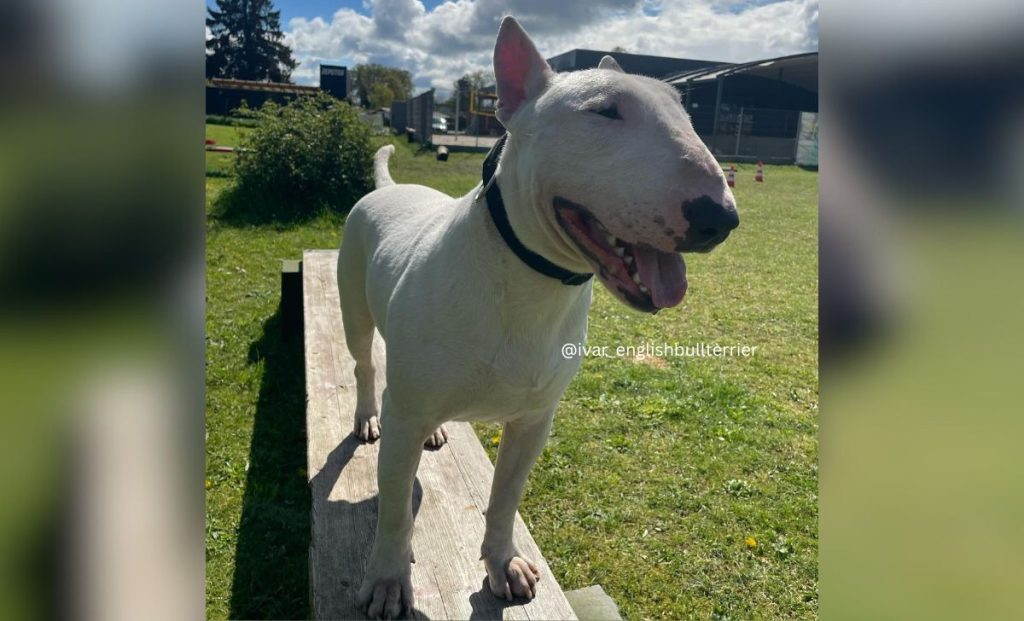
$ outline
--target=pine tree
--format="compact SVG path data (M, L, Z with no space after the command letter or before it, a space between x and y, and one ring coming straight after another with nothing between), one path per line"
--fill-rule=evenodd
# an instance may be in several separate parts
M215 77L278 82L290 82L291 71L298 65L291 55L291 51L283 42L283 34L280 29L280 10L274 10L272 0L217 0L217 9L209 8L206 23L213 37L206 41L206 74L208 78Z

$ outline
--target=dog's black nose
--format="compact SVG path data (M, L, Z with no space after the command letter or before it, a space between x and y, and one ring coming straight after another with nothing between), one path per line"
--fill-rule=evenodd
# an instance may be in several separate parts
M690 225L684 238L677 249L681 252L690 251L705 251L709 250L726 239L731 231L739 226L739 219L737 211L732 207L723 206L708 196L703 196L696 199L684 202L682 208L683 214Z

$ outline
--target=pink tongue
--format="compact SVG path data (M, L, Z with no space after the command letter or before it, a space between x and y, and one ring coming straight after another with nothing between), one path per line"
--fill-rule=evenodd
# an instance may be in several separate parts
M649 290L654 305L659 308L666 308L675 306L683 300L687 287L685 267L681 254L666 252L661 252L648 247L634 246L633 250L639 278Z

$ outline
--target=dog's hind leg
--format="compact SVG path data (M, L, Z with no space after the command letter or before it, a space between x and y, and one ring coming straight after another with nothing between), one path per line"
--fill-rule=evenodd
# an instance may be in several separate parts
M380 438L380 422L375 390L375 370L372 357L372 348L375 326L366 298L366 279L365 256L361 250L353 247L359 243L353 234L349 244L343 243L339 255L337 275L344 328L348 349L355 362L355 375L357 387L357 402L355 414L354 433L362 440L372 442ZM350 237L346 236L345 240L349 241Z
M343 322L347 346L354 361L357 392L357 402L354 420L354 432L360 439L370 442L376 441L381 435L381 423L375 389L376 368L373 363L372 352L375 323L367 301L366 254L359 238L360 214L354 210L348 220L347 234L341 246L337 268L337 276ZM427 438L423 445L435 450L447 443L448 436L444 426L439 426Z
M439 448L445 444L448 440L448 435L446 430L442 424L426 439L425 446L428 448L434 449Z

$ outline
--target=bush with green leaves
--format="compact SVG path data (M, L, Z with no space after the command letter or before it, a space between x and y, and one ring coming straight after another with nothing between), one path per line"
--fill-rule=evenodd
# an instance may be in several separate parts
M313 215L324 209L347 213L356 201L373 188L371 132L359 119L356 111L351 105L325 94L313 96L300 97L282 106L269 101L252 115L257 124L241 143L242 151L238 154L235 172L237 186L233 202L240 202L233 207L240 210L247 206L252 209L269 210L282 219L293 219Z

